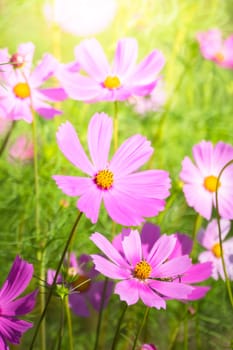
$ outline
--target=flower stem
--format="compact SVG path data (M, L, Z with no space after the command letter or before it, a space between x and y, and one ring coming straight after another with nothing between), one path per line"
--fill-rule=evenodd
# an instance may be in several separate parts
M56 271L53 281L53 282L49 291L46 303L44 308L37 325L33 336L31 344L29 350L32 350L40 328L40 326L46 314L53 292L54 288L56 284L57 278L61 268L63 262L67 251L72 240L74 233L75 235L76 228L79 222L82 215L82 212L79 212L79 213L74 224L72 228L65 246L59 262Z
M197 242L197 233L199 230L201 226L202 218L200 214L197 214L194 224L193 228L192 237L193 244L192 249L190 255L193 259L195 255L195 251Z
M7 133L6 134L0 149L0 157L4 151L6 147L10 137L15 126L16 122L14 121L13 121Z
M61 298L60 301L61 299L61 310L60 321L59 334L58 339L57 350L60 350L61 348L63 335L64 333L64 299Z
M112 345L111 350L115 350L119 335L120 329L125 313L127 309L128 305L125 303L123 308L122 313L118 321L118 323L116 329L115 334Z
M103 313L103 308L106 294L108 281L108 278L105 278L104 286L103 288L103 292L101 298L101 302L99 314L98 319L96 331L96 337L95 341L94 350L98 350L99 340L101 326Z
M64 303L65 301L65 307L67 320L68 328L69 347L69 350L73 350L74 349L73 344L73 334L72 325L71 314L69 306L68 295L65 298Z
M222 174L227 167L233 164L233 158L232 160L225 164L225 165L221 170L217 178L216 189L215 194L216 208L217 216L218 232L220 249L221 259L223 269L228 293L231 305L233 308L233 298L230 281L229 278L226 267L224 256L222 240L221 233L220 217L219 208L218 193L218 189L220 185L220 179L222 175Z
M135 350L136 348L137 343L139 335L141 334L142 329L143 329L148 317L150 309L151 308L147 307L146 308L142 322L136 334L133 345L132 350Z
M118 123L119 125L118 120L118 103L116 100L114 103L114 151L116 151L118 146Z

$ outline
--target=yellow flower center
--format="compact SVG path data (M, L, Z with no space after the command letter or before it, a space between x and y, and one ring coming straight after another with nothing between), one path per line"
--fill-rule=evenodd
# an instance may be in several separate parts
M114 180L114 175L110 170L106 169L99 171L95 176L94 181L98 187L104 190L107 190L111 188L113 184Z
M90 288L91 282L90 278L84 275L79 275L71 284L73 291L75 291L81 293L85 292Z
M119 78L116 76L108 76L103 83L104 87L108 88L109 89L116 89L120 87L121 85Z
M207 176L204 180L204 183L203 184L206 190L208 190L210 192L216 192L217 188L218 188L222 185L220 184L222 183L218 182L218 187L217 184L217 177L212 175L209 175L211 176Z
M30 95L30 88L28 84L26 83L19 83L14 86L13 91L16 97L21 98L19 99L24 99L29 97Z
M218 51L215 55L215 59L218 60L216 61L220 63L224 61L224 57L223 53L219 52Z
M140 279L140 280L144 280L150 277L151 271L152 273L152 268L148 262L147 264L147 262L143 260L136 264L136 265L133 272L134 277Z
M220 245L221 244L217 243L215 244L214 244L211 250L214 255L216 256L214 257L220 258L221 256L221 252Z

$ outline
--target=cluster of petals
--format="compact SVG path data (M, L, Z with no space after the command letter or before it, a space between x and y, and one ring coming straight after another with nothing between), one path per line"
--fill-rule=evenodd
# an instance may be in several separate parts
M128 99L131 96L143 96L149 94L157 84L158 80L157 76L164 64L164 57L160 51L156 50L152 51L145 59L138 64L136 64L138 53L138 48L137 41L133 38L125 38L118 41L114 60L112 65L109 65L108 61L102 47L95 38L83 40L75 49L75 53L76 59L79 63L82 70L87 74L83 75L79 73L73 74L64 69L58 76L64 88L69 96L74 99L92 103L99 101L120 101Z
M194 146L192 151L194 160L194 165L190 158L186 156L182 163L182 169L180 174L180 178L183 182L183 191L187 202L189 206L194 208L198 213L208 220L211 218L213 207L216 207L216 191L218 191L218 203L219 213L222 218L229 219L233 219L232 202L233 204L233 164L229 164L222 173L219 183L217 180L220 173L223 169L233 158L233 148L231 145L221 142L221 141L214 145L209 141L201 141L200 143Z
M23 320L21 320L17 317L31 312L35 305L37 290L34 291L20 298L16 299L26 288L32 279L34 269L33 266L18 256L15 259L10 271L0 291L0 349L5 350L9 350L7 343L9 342L13 344L19 344L22 334L32 327L33 323Z
M207 59L213 61L218 65L225 68L233 69L233 35L229 36L226 40L223 40L221 31L218 29L212 29L206 32L201 32L197 34L197 40L198 40L203 57Z
M32 111L36 111L41 116L47 119L50 119L61 112L51 106L50 102L63 101L67 96L62 87L41 88L41 85L51 77L54 76L57 65L55 58L49 54L45 54L34 70L31 70L32 61L34 50L34 46L32 43L20 44L17 52L10 57L7 49L0 50L0 63L9 63L2 66L0 92L0 115L4 118L11 120L17 120L22 119L29 123L32 122L33 118Z
M107 258L96 254L91 255L96 269L104 275L110 278L120 280L115 287L115 293L119 295L121 300L125 301L129 305L137 303L140 298L146 306L158 308L166 308L166 299L189 300L194 300L203 297L210 288L203 286L193 286L192 283L201 282L210 276L212 267L210 262L193 265L188 255L192 246L190 240L187 236L181 234L165 235L160 235L159 227L147 222L143 227L141 236L137 230L123 229L122 233L116 236L111 244L102 234L98 233L92 234L91 239L100 250L104 253Z
M225 276L222 264L221 255L220 245L219 240L219 230L217 222L218 220L214 219L207 225L206 229L202 228L198 234L198 241L206 250L201 253L198 258L200 262L208 261L212 262L213 268L212 272L212 276L216 281L219 277L225 280ZM233 280L233 237L225 239L230 230L231 225L229 220L221 219L220 222L220 226L222 242L222 247L223 255L226 267L227 274L229 279Z
M10 161L12 160L16 161L25 162L30 160L33 159L34 155L34 150L33 143L26 135L22 135L18 137L11 146L9 150L9 157Z
M136 172L150 157L153 152L150 142L144 137L137 134L127 139L118 149L109 162L108 159L113 129L113 120L104 113L96 113L91 119L88 128L88 145L92 163L88 158L71 123L67 122L61 125L57 133L57 140L59 148L68 160L88 175L88 177L55 175L54 174L53 178L60 189L66 194L70 196L79 196L77 203L78 209L86 215L93 223L97 222L102 201L112 220L120 224L127 226L136 226L142 223L145 217L152 217L165 208L165 199L169 194L170 180L167 172L162 170L148 170Z
M69 291L69 305L73 312L77 315L81 317L90 317L90 306L92 306L96 311L100 311L101 307L106 307L113 290L113 283L109 281L106 288L104 301L102 306L102 297L104 289L105 281L98 280L99 272L94 269L90 256L83 254L77 259L75 254L71 252L70 257L68 272L68 277L72 277L68 282L69 278L65 279L61 274L59 274L56 282L58 285L63 284L68 287ZM51 269L49 269L47 273L47 284L52 285L56 271Z

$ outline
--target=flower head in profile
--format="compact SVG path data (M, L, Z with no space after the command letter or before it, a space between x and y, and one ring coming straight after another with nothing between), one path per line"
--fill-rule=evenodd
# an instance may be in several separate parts
M29 140L27 136L23 135L20 135L11 146L9 150L9 154L10 160L12 160L24 162L31 160L34 156L34 149L32 141Z
M208 261L212 262L213 268L212 273L212 277L217 280L220 276L225 281L225 277L221 257L221 253L219 241L218 226L217 221L218 220L214 219L207 225L206 229L201 229L198 234L198 241L206 250L199 254L199 261L203 262ZM222 245L224 258L227 272L229 279L233 280L233 238L226 239L227 234L230 230L230 221L222 219L220 220L221 236L223 241Z
M118 41L114 61L111 67L99 42L95 39L87 39L81 42L75 49L75 55L77 60L80 64L81 69L88 74L82 76L80 73L74 74L67 72L60 73L60 79L65 90L71 98L87 102L108 101L112 101L127 100L131 95L142 96L149 94L157 84L157 76L164 64L164 58L161 52L157 50L152 51L141 63L136 64L138 53L137 41L132 38L125 38Z
M188 205L194 208L197 212L208 220L211 218L212 208L216 206L215 200L216 190L218 190L218 197L219 213L221 217L228 219L233 219L232 203L233 201L233 184L232 180L233 176L233 165L228 166L223 172L217 187L217 179L220 172L227 163L233 159L233 148L231 145L221 142L219 142L215 145L208 141L202 141L193 147L193 151L194 165L189 157L185 157L182 163L182 169L180 174L180 178L183 182L183 191Z
M33 120L32 110L36 111L38 114L47 119L52 119L56 114L60 114L62 112L52 107L49 103L50 102L62 101L67 97L63 89L58 87L54 88L40 88L40 86L52 76L57 66L57 62L52 55L46 54L42 60L32 72L12 71L12 70L4 72L2 84L0 87L0 113L2 117L12 120L17 120L22 119L29 123Z
M54 22L61 27L64 32L70 33L74 35L81 36L85 36L94 35L102 31L110 24L114 17L116 12L116 0L54 0L52 6L50 2L45 4L44 11L45 16L50 22Z
M57 285L63 285L68 288L69 300L69 305L73 312L77 315L83 317L90 317L90 306L92 306L96 311L100 311L102 301L102 297L104 292L104 286L105 282L98 279L99 274L94 268L90 256L83 254L77 259L74 253L71 253L70 257L70 261L68 271L68 275L65 277L61 274L58 275L57 281ZM104 302L103 307L106 307L112 293L113 287L113 283L109 281L106 288L104 298ZM49 269L47 276L47 284L52 285L56 270Z
M79 196L77 203L78 209L86 215L93 223L97 222L101 203L103 202L106 209L109 215L115 222L128 226L134 226L138 225L147 217L154 216L165 207L165 199L169 194L170 180L167 172L162 170L151 170L136 172L138 168L144 164L150 157L153 151L149 141L144 137L140 135L135 135L126 140L118 149L110 161L108 160L113 124L112 119L103 113L97 113L91 118L88 129L88 144L92 163L89 159L84 151L73 127L69 122L61 125L57 133L57 139L59 148L69 161L89 176L87 177L55 175L53 177L60 189L66 194L70 196Z
M33 266L24 260L17 256L14 261L6 280L0 290L0 349L9 350L7 343L18 344L20 343L20 339L23 333L33 326L32 322L21 320L17 317L30 313L34 307L37 290L20 298L16 299L26 288L29 284L32 278L34 269Z
M197 39L199 43L202 54L206 59L214 62L218 65L225 68L233 69L233 35L229 36L225 41L222 39L222 35L220 29L212 29L206 32L202 32L197 34Z
M96 269L107 277L119 280L116 284L115 293L119 295L121 300L124 300L129 305L137 303L140 298L146 306L158 308L166 308L166 299L189 300L189 296L194 292L196 287L189 285L199 278L195 273L191 278L189 270L194 266L187 254L182 254L181 249L187 249L179 243L176 235L161 235L157 227L145 224L141 236L137 230L124 229L121 234L116 237L112 244L102 235L99 233L92 234L91 239L100 250L105 254L106 258L95 254L91 255ZM206 270L206 265L203 265L203 269Z

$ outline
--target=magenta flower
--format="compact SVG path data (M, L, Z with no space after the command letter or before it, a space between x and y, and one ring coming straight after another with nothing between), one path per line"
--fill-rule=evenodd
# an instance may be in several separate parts
M73 127L69 122L61 125L57 134L57 140L60 149L69 161L89 176L86 177L55 175L53 177L59 188L66 194L70 196L81 196L76 205L93 223L97 222L102 200L109 215L114 221L123 225L130 226L138 225L147 217L155 216L160 211L164 209L165 203L165 198L169 195L170 181L167 171L153 170L134 172L149 159L153 151L149 141L144 137L140 135L135 135L126 140L119 148L116 152L111 161L108 161L108 157L112 135L112 119L103 113L96 113L92 118L89 124L88 131L88 143L92 164L84 151Z
M157 350L157 348L152 344L142 344L142 346L140 350Z
M60 77L63 87L71 98L87 102L127 100L131 95L142 96L149 94L153 89L157 83L157 75L164 65L164 58L161 52L157 50L152 51L140 64L136 65L138 50L137 41L132 38L125 38L118 41L118 43L112 68L109 64L101 46L96 39L87 39L81 42L75 49L75 55L78 62L80 63L81 69L85 71L88 75L72 74L63 72Z
M163 235L156 239L152 238L151 230L145 229L141 237L137 230L123 230L118 240L118 245L121 244L119 251L115 246L116 243L111 244L104 236L99 233L92 234L91 239L106 256L108 259L99 255L91 255L96 269L104 275L110 278L122 280L116 284L115 293L119 295L121 300L125 301L129 305L137 303L140 298L146 306L158 308L166 308L166 299L187 299L195 288L181 281L181 278L192 266L190 258L186 255L182 255L175 257L170 257L177 243L177 239L175 235ZM146 237L150 244L146 244Z
M193 147L193 155L195 164L191 161L189 157L185 157L182 163L182 169L180 175L181 180L184 182L183 191L188 205L194 208L197 212L208 220L210 219L213 206L216 207L215 199L215 195L217 183L217 177L224 166L231 160L233 160L233 148L231 145L219 142L214 146L210 141L203 141ZM221 217L228 219L233 219L232 203L233 201L233 184L232 180L233 172L233 164L224 170L221 177L218 188L218 192L219 212Z
M212 277L217 280L220 276L225 281L225 277L222 265L220 247L218 233L218 229L217 220L215 219L208 223L207 229L201 229L198 234L198 242L207 250L199 254L199 261L203 262L208 261L212 262L213 268L212 273ZM221 235L223 242L222 246L223 250L224 258L228 275L231 280L233 280L233 238L225 239L227 235L230 230L230 221L222 219L220 221Z
M222 35L220 29L213 29L206 32L198 33L197 35L197 39L200 45L200 47L203 57L209 60L214 61L218 65L225 68L233 69L233 35L229 36L224 42L222 39Z
M77 261L75 254L71 252L70 261L70 266L68 270L68 277L66 282L61 274L58 275L57 284L63 284L67 286L69 290L69 305L73 312L77 315L83 317L90 317L90 306L92 306L96 311L100 311L101 306L101 302L104 289L104 281L97 280L99 274L92 265L90 256L82 254ZM113 284L110 280L107 285L103 307L107 306L109 300L113 290ZM47 283L52 285L55 274L55 270L48 269L47 278ZM68 281L70 278L70 282Z
M37 290L18 299L16 299L26 288L32 279L33 273L33 266L19 257L18 255L15 259L7 278L0 290L0 349L5 350L9 350L7 342L14 344L19 344L22 334L32 327L33 323L18 319L18 316L21 316L31 312L34 307Z
M32 141L29 140L26 136L22 135L21 134L11 146L9 150L9 154L10 160L22 161L23 162L33 159L34 155L34 149Z
M57 64L55 60L51 55L47 54L38 65L31 74L22 73L21 70L13 71L8 71L3 74L4 78L3 85L0 85L0 114L5 118L13 120L17 120L22 119L30 123L33 118L32 113L32 109L36 111L38 114L47 119L51 119L57 114L61 114L61 111L53 108L48 102L52 102L64 100L66 98L66 94L62 88L47 88L41 89L40 86L50 77L54 74L54 71Z

